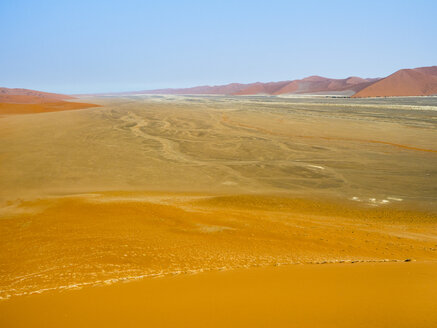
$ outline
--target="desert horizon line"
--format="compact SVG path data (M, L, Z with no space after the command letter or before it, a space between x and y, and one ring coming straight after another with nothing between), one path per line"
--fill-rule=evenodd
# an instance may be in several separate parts
M400 69L385 77L369 78L364 78L354 75L344 78L330 78L317 75L311 75L302 79L262 82L243 83L235 82L225 84L209 85L200 85L184 88L167 88L138 90L132 91L92 93L91 94L81 93L71 95L111 95L134 94L206 94L241 95L254 95L265 94L270 95L293 94L322 94L326 93L353 97L406 96L427 96L437 94L437 66L427 66L423 67Z
M375 77L368 77L370 76L363 77L358 74L350 74L346 77L329 77L328 75L318 74L308 74L301 78L281 79L259 80L251 82L234 81L207 83L200 82L198 83L194 82L184 85L184 82L179 85L175 85L171 86L171 83L164 86L162 82L155 86L145 86L141 83L136 83L138 87L118 88L108 88L107 91L94 91L90 90L81 92L75 92L66 90L64 91L59 91L49 87L25 86L11 86L6 83L0 86L0 88L17 89L36 90L44 92L61 94L74 96L89 95L120 94L139 92L145 92L161 90L175 90L196 88L205 87L218 87L234 85L245 85L262 84L281 83L297 81L313 78L320 78L332 80L346 80L354 78L359 78L365 80L374 80L374 81L383 79L399 71L408 70L412 70L418 68L432 68L437 66L437 65L428 65L426 66L422 66L411 68L402 68L397 70L390 74L385 76L381 74Z

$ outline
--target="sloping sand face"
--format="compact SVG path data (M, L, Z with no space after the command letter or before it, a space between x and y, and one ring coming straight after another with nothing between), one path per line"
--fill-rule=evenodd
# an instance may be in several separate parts
M437 214L387 207L383 209L359 206L351 202L340 203L324 200L312 200L266 196L218 196L197 194L133 193L109 192L47 199L17 204L8 214L4 213L0 225L2 233L0 258L2 274L0 281L0 295L3 299L15 296L34 294L46 291L72 289L83 286L108 284L151 277L216 270L290 264L380 262L437 259Z
M305 328L322 327L348 328L353 327L371 327L380 328L391 327L408 328L412 327L431 328L435 327L437 320L435 297L437 290L436 276L437 270L435 263L414 263L410 263L301 265L282 267L269 267L178 276L162 279L149 279L138 282L86 289L57 294L47 294L15 299L0 304L0 323L8 327L199 327L301 327Z
M105 106L89 110L7 116L0 118L0 298L0 322L7 326L65 326L84 323L98 325L96 320L120 326L122 322L140 322L154 326L174 324L169 313L180 313L186 326L217 325L288 325L339 327L352 323L382 327L416 321L420 327L432 327L431 309L437 304L429 292L435 290L428 273L434 272L437 256L436 159L437 142L434 102L426 100L344 100L201 97L166 97L157 96L89 100ZM203 289L209 285L218 302L206 304ZM158 315L139 315L138 304L145 303ZM44 308L59 309L69 307L60 316L50 311L47 318L38 313ZM112 317L119 298L125 300L118 320ZM378 308L370 303L381 287L384 292ZM215 272L246 269L229 277ZM139 280L134 287L122 287L117 283ZM98 303L94 317L84 306ZM295 316L288 315L286 304L295 304ZM29 311L29 322L18 318L21 311ZM193 293L181 308L178 304L191 289ZM236 310L246 299L247 307L243 315ZM195 277L176 278L191 273L203 273ZM344 292L337 298L332 296L337 288ZM322 317L314 317L312 311L321 310ZM200 309L199 318L188 306ZM338 308L346 309L344 322ZM413 308L410 316L400 309ZM401 298L398 289L409 290ZM75 318L66 323L65 314ZM264 272L254 267L269 267ZM236 299L228 300L234 290ZM361 319L354 322L356 312Z
M89 108L94 107L99 107L99 105L84 103L75 102L59 101L54 102L28 103L0 103L0 115L13 115L32 114L54 112L74 110Z
M24 89L17 89L1 88L0 86L0 117L4 115L13 115L32 114L73 110L95 107L101 107L98 105L86 103L65 101L66 100L70 100L77 99L74 97L60 94L48 93L34 90Z

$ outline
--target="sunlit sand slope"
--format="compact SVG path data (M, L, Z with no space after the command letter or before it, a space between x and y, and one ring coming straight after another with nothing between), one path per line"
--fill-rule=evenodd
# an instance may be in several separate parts
M85 103L64 101L67 100L76 99L74 97L60 94L48 93L34 90L24 89L17 89L1 88L0 86L0 116L5 115L33 114L51 112L55 112L88 108L93 107L99 107L99 105Z
M193 327L289 327L312 328L316 327L333 328L385 328L389 327L406 328L416 327L425 328L434 328L437 324L436 300L437 288L437 266L433 263L410 263L301 265L282 267L207 273L190 276L185 275L162 279L150 279L139 282L73 291L67 293L36 295L0 303L0 326L9 327Z
M5 298L54 290L61 290L90 285L98 285L148 277L246 267L300 263L376 262L437 259L437 214L390 206L382 208L359 205L353 202L337 202L320 199L312 200L266 196L219 196L195 194L132 193L108 192L37 200L32 202L12 203L4 209L0 226L1 235L0 242L0 297Z
M84 103L74 102L60 101L55 102L39 103L31 103L20 104L18 103L0 103L0 115L6 115L31 114L53 112L82 109L93 107L99 107L99 105Z

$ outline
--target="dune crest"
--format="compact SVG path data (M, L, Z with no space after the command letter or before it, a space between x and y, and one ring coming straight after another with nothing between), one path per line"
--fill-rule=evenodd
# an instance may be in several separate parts
M75 97L70 96L61 94L51 93L34 90L17 88L8 88L0 87L0 103L39 103L59 101L64 100L75 99Z
M302 79L263 83L259 82L246 84L236 83L232 83L224 85L208 86L209 85L186 88L173 88L114 93L98 94L97 95L163 94L188 95L211 95L215 94L220 95L264 95L307 94L336 95L351 96L356 98L367 97L408 96L428 96L437 94L437 66L431 66L412 69L402 69L384 78L364 78L353 76L342 79L334 79L314 75Z
M428 96L437 94L437 66L430 67L424 67L412 69L403 69L398 71L383 79L376 82L357 92L353 97L379 97L402 96Z
M312 76L299 80L291 80L275 82L269 82L265 83L259 82L247 84L231 83L232 84L213 86L202 86L189 88L148 90L125 93L126 94L213 94L236 95L255 95L259 94L272 95L290 94L327 93L335 92L340 93L354 93L371 84L377 79L365 79L357 77L351 77L343 79L333 79L317 76Z
M64 100L78 99L67 95L43 92L34 90L24 89L20 89L0 88L0 115L4 114L8 115L21 114L29 114L61 111L68 110L83 109L93 107L101 107L98 105L85 103L66 101Z

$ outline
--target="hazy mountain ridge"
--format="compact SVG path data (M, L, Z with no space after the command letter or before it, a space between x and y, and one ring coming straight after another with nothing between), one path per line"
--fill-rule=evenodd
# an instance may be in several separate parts
M172 88L123 92L102 93L92 94L97 96L108 95L159 94L167 94L182 95L186 94L197 95L250 95L323 94L350 96L356 98L402 96L426 96L437 95L437 66L409 69L402 69L384 78L364 78L353 76L343 79L335 79L318 76L310 76L302 79L263 83L259 82L245 84L239 83L211 86L206 85L187 88ZM25 89L0 88L0 103L42 103L65 100L75 98L71 96Z
M116 94L212 94L235 95L257 95L261 94L272 95L295 94L337 94L349 95L353 97L374 97L397 96L427 96L437 94L437 66L431 66L412 69L402 69L384 78L364 78L353 76L343 79L335 79L318 76L312 76L299 80L295 80L263 83L259 82L246 84L234 83L224 85L210 86L199 86L188 88L161 89L130 92Z
M403 69L396 72L383 79L375 82L356 93L353 97L364 97L387 96L428 96L437 94L437 66L433 66L429 67L424 67L412 69Z

